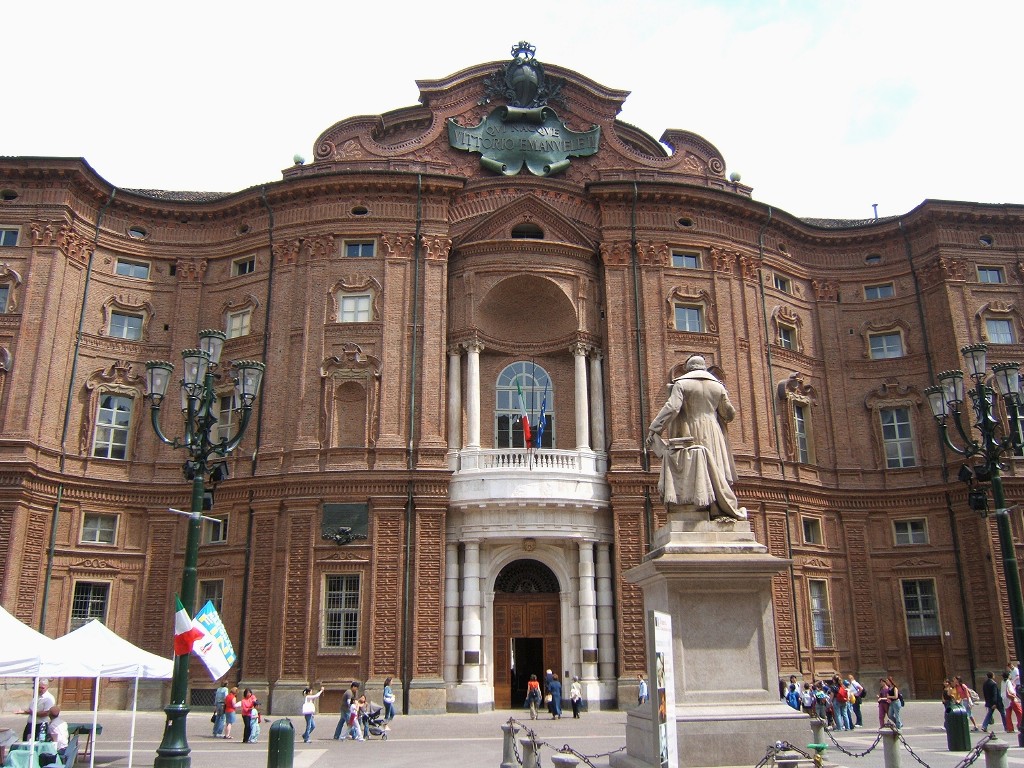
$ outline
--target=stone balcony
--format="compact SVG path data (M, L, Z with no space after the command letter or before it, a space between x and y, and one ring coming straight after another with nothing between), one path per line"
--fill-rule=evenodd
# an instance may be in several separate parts
M454 471L449 490L450 505L455 508L465 508L512 505L517 506L558 506L604 508L609 504L609 489L605 478L607 470L607 455L588 450L524 449L483 449L465 448L449 453L449 467Z

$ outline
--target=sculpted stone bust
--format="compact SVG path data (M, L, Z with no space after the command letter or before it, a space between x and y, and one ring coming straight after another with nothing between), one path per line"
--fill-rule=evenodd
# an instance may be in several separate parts
M704 358L694 354L686 361L686 373L673 381L670 386L670 397L649 426L648 443L663 460L659 488L667 507L692 505L697 508L708 508L710 519L721 518L746 519L746 509L738 506L737 499L731 487L736 475L733 459L726 439L725 425L734 419L736 410L729 400L726 388L707 368Z

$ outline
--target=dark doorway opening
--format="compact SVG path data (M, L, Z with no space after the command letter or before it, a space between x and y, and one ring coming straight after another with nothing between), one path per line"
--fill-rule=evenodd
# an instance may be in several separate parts
M544 663L544 642L542 638L513 638L511 653L511 700L505 704L514 708L522 706L526 699L527 685L531 675L535 675L543 687Z

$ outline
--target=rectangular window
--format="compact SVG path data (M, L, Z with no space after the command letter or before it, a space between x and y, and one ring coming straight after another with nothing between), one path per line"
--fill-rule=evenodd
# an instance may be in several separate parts
M71 615L70 630L75 630L94 619L104 622L108 602L109 588L109 583L83 582L77 582L74 587Z
M92 455L95 457L124 460L126 456L132 406L132 398L110 394L101 394L96 421Z
M977 269L979 282L993 284L1005 282L1003 269L1000 267L987 267L979 266Z
M367 258L375 256L375 241L371 240L364 241L344 241L344 251L345 257L352 258Z
M349 649L354 650L358 648L359 631L360 577L357 573L345 575L329 575L325 577L323 632L323 646L327 648Z
M7 311L10 295L10 285L0 285L0 314L6 313Z
M796 330L791 327L783 325L778 325L779 337L779 345L784 349L792 350L796 348Z
M903 356L902 335L898 332L892 332L881 334L873 334L869 336L870 356L873 359L883 359L898 358Z
M894 297L894 287L892 283L885 284L866 286L864 289L865 299L869 301Z
M773 284L776 289L787 293L791 293L791 280L778 274L773 274Z
M232 276L241 276L255 272L256 260L255 256L250 256L244 258L238 259L232 262Z
M680 251L672 251L672 267L691 269L700 269L701 263L701 258L700 253Z
M1021 413L1017 420L1011 424L1011 429L1014 434L1016 442L1015 441L1014 455L1019 456L1024 456L1024 413Z
M902 582L904 607L907 621L908 637L935 637L940 634L934 581L929 578L919 580L906 580Z
M916 466L916 460L910 421L910 413L908 408L895 408L881 409L880 414L883 441L885 450L887 468L907 468Z
M0 247L13 247L17 245L19 230L15 229L0 229Z
M139 340L142 335L143 318L141 316L126 314L118 312L112 312L110 317L109 330L109 337L114 338L128 340Z
M1015 338L1012 323L1009 319L991 319L986 319L986 328L989 342L993 344L1015 344Z
M129 260L125 259L117 259L115 267L115 272L117 275L136 279L149 279L150 267L149 263Z
M199 600L195 610L200 610L205 606L207 602L212 602L215 609L220 614L223 603L223 598L224 584L223 580L204 580L199 582L199 587L198 592Z
M236 399L234 394L220 396L218 400L217 423L216 427L215 438L216 441L230 440L234 433Z
M833 647L833 637L827 581L823 580L808 580L812 624L813 640L814 647L823 648Z
M371 296L368 294L359 294L357 295L344 295L340 297L339 322L345 323L369 322L371 318L370 314L371 310Z
M894 540L896 545L907 545L928 544L926 522L922 519L915 520L897 520L893 522L894 530Z
M113 545L116 539L117 516L112 514L98 514L86 513L83 518L81 538L81 543L93 543Z
M204 517L202 521L202 533L201 540L203 544L221 543L227 541L228 525L227 517L219 518Z
M675 327L677 331L698 332L703 332L703 326L702 309L698 307L683 305L675 305Z
M251 309L228 313L226 334L228 338L236 338L249 335L251 328Z
M812 517L802 517L803 539L805 544L820 545L824 544L821 519Z
M807 406L801 403L794 403L793 407L794 419L794 431L797 460L801 463L811 463L811 455L807 416L808 417Z

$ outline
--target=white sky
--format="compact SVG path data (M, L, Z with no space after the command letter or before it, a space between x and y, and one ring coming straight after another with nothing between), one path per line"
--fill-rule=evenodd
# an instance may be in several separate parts
M423 0L245 3L228 0L149 2L14 1L2 4L5 115L0 127L0 155L81 156L106 180L120 187L231 192L279 178L296 153L311 160L316 136L344 117L379 113L417 103L416 79L437 79L479 63L509 60L512 45L521 38L536 45L538 61L570 68L608 87L632 91L619 117L658 138L670 126L699 133L723 153L728 173L739 172L758 200L802 217L866 218L904 213L926 198L1024 204L1020 82L1024 4L1018 0L834 0L592 0L538 3L521 0L434 2Z

